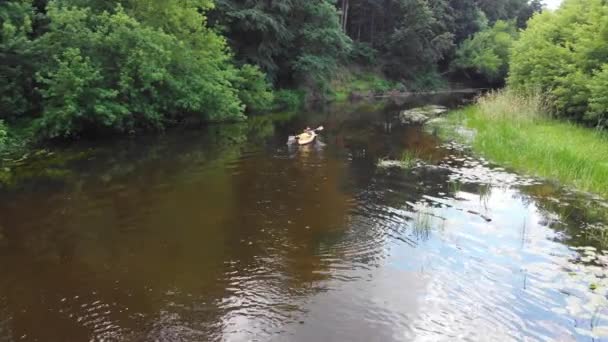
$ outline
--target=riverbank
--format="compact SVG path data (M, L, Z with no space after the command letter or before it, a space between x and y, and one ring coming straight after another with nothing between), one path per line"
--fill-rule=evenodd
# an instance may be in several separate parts
M532 175L558 181L563 184L608 197L608 134L567 122L551 119L538 97L523 97L507 91L490 94L480 99L477 104L452 112L447 118L447 124L440 129L441 134L467 142L478 153L495 162Z

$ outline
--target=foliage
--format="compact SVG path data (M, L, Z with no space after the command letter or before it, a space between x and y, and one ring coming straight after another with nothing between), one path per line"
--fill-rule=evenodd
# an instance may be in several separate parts
M593 122L597 122L599 126L608 126L608 117L606 113L608 113L608 64L603 64L601 71L596 72L587 86L589 90L589 108L585 115L585 119Z
M410 91L420 92L421 91L430 91L439 89L443 89L447 88L447 84L445 79L439 74L435 68L429 68L429 69L421 71L414 75L412 79L408 85Z
M142 24L126 13L119 4L113 12L95 13L87 8L66 7L52 1L48 7L48 16L51 21L50 31L40 38L39 46L51 55L50 62L42 66L38 76L44 101L43 117L37 121L41 135L49 138L71 136L80 132L103 130L128 131L140 128L161 128L169 122L189 113L201 113L207 120L236 119L242 117L242 107L230 83L231 69L219 69L225 58L221 38L215 36L203 37L204 31L199 32L200 38L192 38L192 49L176 37L165 32ZM208 43L205 54L197 54L195 43ZM172 28L176 32L180 32L179 28Z
M355 42L353 45L349 55L349 59L354 62L363 65L375 65L378 57L379 52L370 45L370 44L362 42Z
M32 64L33 57L31 47L32 43L30 37L33 30L34 11L30 0L0 1L0 118L12 118L23 114L31 109L33 105L28 98L33 81Z
M355 56L360 57L359 46L369 47L376 52L374 63L384 65L386 72L395 79L412 82L420 74L428 74L430 70L438 69L443 71L454 57L456 47L476 33L501 20L516 23L518 28L523 28L530 17L543 8L538 0L455 0L339 0L338 4L341 10L347 12L340 17L346 32L355 42ZM354 61L364 60L366 64L368 60L355 58Z
M418 160L416 153L411 151L404 151L401 157L400 163L401 161L402 168L409 169L413 168L417 164Z
M11 127L18 125L34 127L34 140L156 130L181 122L209 122L243 120L246 113L267 111L272 107L291 108L300 107L305 99L326 99L328 95L347 94L334 86L340 70L351 68L376 71L374 77L354 78L352 88L372 92L389 90L395 83L384 80L380 70L409 89L426 89L441 86L441 73L450 63L458 43L498 20L511 20L519 25L538 8L524 0L298 0L276 1L254 0L115 0L14 0L0 2L0 116ZM588 106L587 117L601 120L606 106L600 90L606 78L599 67L562 79L597 96L591 101L581 101L581 96L565 94L557 104L572 109L571 103ZM301 89L293 92L280 92L274 101L271 87ZM587 75L598 75L591 82ZM502 46L497 53L502 57Z
M528 91L538 91L546 93L554 112L560 116L586 122L592 124L605 126L608 114L604 92L608 77L605 71L608 60L608 27L605 22L608 17L608 6L603 0L566 0L560 9L554 12L543 12L530 20L528 28L522 32L520 40L514 43L509 84L516 89Z
M288 26L290 22L289 17L294 9L294 1L252 1L218 0L215 10L210 13L210 20L213 25L225 33L238 59L245 63L257 65L268 74L271 79L275 80L278 76L282 62L281 56L285 54L294 39L294 33Z
M503 91L481 98L478 104L451 114L449 118L474 130L472 148L497 163L510 166L516 170L542 177L557 180L564 184L573 186L582 190L608 195L608 136L603 132L551 119L542 97L536 95L528 96L512 91ZM568 137L566 145L564 142L564 137Z
M274 103L274 110L284 110L291 111L296 110L300 108L304 105L304 99L305 95L303 91L282 89L275 92Z
M350 48L350 40L340 29L337 10L330 0L311 1L305 0L277 1L252 1L220 0L216 9L211 15L213 24L224 32L236 53L237 58L243 62L259 65L278 86L306 86L314 93L322 95L340 60L347 55Z
M429 2L422 0L402 0L399 4L398 11L402 14L394 30L389 36L385 46L387 53L387 70L406 76L411 76L422 69L427 69L440 61L449 50L453 48L454 35L445 28L436 16L437 12L433 12Z
M472 71L480 75L490 82L495 82L504 80L507 75L510 50L518 34L514 22L507 22L498 20L493 26L477 33L472 37L464 41L459 47L456 53L456 57L452 63L452 68Z
M319 97L327 92L328 82L338 66L338 61L346 56L350 48L350 40L340 29L335 7L330 2L324 1L318 3L304 0L299 8L302 21L296 40L301 47L301 52L296 56L292 64L296 79L299 83L304 84L316 91L320 91Z
M506 21L514 19L518 28L524 28L528 20L532 17L534 13L542 11L542 0L476 0L479 7L488 18L491 24L501 20Z
M335 100L344 100L348 99L349 95L366 96L386 92L391 90L397 88L397 83L388 80L380 71L354 68L340 68L337 75L331 83L331 92Z
M8 130L6 126L3 121L0 120L0 151L5 146L8 140Z
M238 96L248 112L261 112L271 109L274 97L271 87L264 75L257 66L246 64L237 70L237 77L233 82L236 86L238 92Z

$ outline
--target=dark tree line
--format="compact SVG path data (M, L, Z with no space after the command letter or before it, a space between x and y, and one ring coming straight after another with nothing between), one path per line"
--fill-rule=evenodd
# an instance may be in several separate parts
M530 16L541 8L537 0L419 0L193 0L1 0L0 8L0 144L5 136L5 123L25 122L35 136L43 138L70 137L99 133L158 129L193 118L205 122L243 119L249 112L269 110L274 102L271 89L298 89L317 99L325 97L338 70L355 66L373 69L405 84L414 79L433 81L450 68L455 57L459 56L458 66L476 70L505 70L494 65L496 59L504 59L505 43L497 50L491 40L496 34L481 35L476 41L464 44L478 33L488 31L495 23L506 21L522 29ZM274 103L298 103L291 92L278 92ZM455 54L459 45L468 47L466 53ZM479 46L493 53L478 53ZM480 61L491 65L479 69Z
M211 14L213 24L220 28L228 38L237 56L241 61L260 65L275 81L288 85L305 75L313 75L318 80L329 76L339 63L381 64L394 78L406 78L441 67L448 66L455 55L456 48L466 39L500 20L514 22L518 28L523 28L533 13L542 10L542 5L539 0L420 0L340 0L335 3L328 0L218 0L216 10Z

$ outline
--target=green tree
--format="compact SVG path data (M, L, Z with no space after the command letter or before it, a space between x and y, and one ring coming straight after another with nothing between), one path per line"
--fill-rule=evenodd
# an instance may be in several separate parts
M535 16L529 21L527 30L523 31L520 38L514 45L511 60L511 70L508 82L514 88L527 91L539 91L545 94L558 115L595 124L605 124L608 113L603 110L605 101L601 90L606 81L605 66L608 61L608 6L603 0L566 0L556 12L547 11Z
M321 94L341 59L346 56L350 48L350 40L341 29L337 10L331 1L327 0L254 1L220 0L216 9L211 15L213 24L225 33L240 62L258 65L280 86L306 86L317 94Z
M239 98L245 106L247 112L260 112L270 110L272 106L274 98L274 95L268 82L258 66L246 64L239 68L236 77L233 81L237 89Z
M296 16L298 20L294 42L299 51L289 58L296 81L300 84L306 84L310 89L321 91L321 96L338 66L339 61L345 57L349 51L351 42L341 29L335 7L327 1L314 2L305 0L298 0Z
M234 76L234 69L227 64L228 57L223 48L223 40L210 31L199 30L199 36L188 42L177 38L177 34L189 35L188 30L169 26L163 30L144 25L126 13L119 4L113 12L96 13L88 8L69 7L58 2L50 2L48 6L48 16L51 22L48 32L38 40L39 48L50 55L49 62L42 66L38 76L43 97L44 113L37 123L41 134L46 137L70 136L83 132L104 130L127 131L138 129L158 128L192 114L200 115L201 119L208 121L241 119L243 108L230 81ZM209 50L196 50L197 44L208 43ZM167 33L172 30L176 35Z
M216 9L209 14L213 25L225 33L238 59L243 63L249 63L257 65L267 72L270 78L274 80L278 77L282 57L289 47L294 38L294 31L289 27L291 14L295 7L293 1L254 1L218 0Z
M507 21L514 20L518 28L524 28L528 19L532 17L534 13L542 11L542 2L538 0L476 0L479 7L485 14L488 18L491 24L493 24L499 20Z
M467 71L471 71L483 77L486 81L493 82L501 82L507 77L510 50L518 35L517 29L514 22L507 22L499 20L492 26L484 30L477 33L472 37L464 41L458 49L456 53L456 57L452 63L452 68Z
M454 35L435 17L429 2L422 0L401 0L399 9L400 17L399 22L387 41L385 47L387 54L387 69L403 76L412 76L413 73L426 71L430 68L434 68L439 61L453 48Z
M31 100L33 83L34 58L31 37L33 29L34 12L31 1L27 0L17 0L0 2L0 118L13 118L29 111L33 106Z

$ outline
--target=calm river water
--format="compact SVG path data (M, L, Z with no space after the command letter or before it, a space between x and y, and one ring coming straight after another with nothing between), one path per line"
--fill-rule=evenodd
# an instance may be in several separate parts
M309 113L256 117L247 124L221 126L106 142L87 142L74 147L56 147L13 163L2 173L0 195L0 341L551 341L599 341L608 336L607 282L604 252L608 235L601 230L608 210L607 203L496 167L468 152L463 146L440 140L431 130L397 125L395 118L397 107L427 103L455 105L458 99L416 98L399 105L377 103L342 106ZM322 125L326 128L317 144L299 148L286 145L287 137L303 127ZM377 166L380 158L399 159L406 151L420 159L416 167L404 169Z

